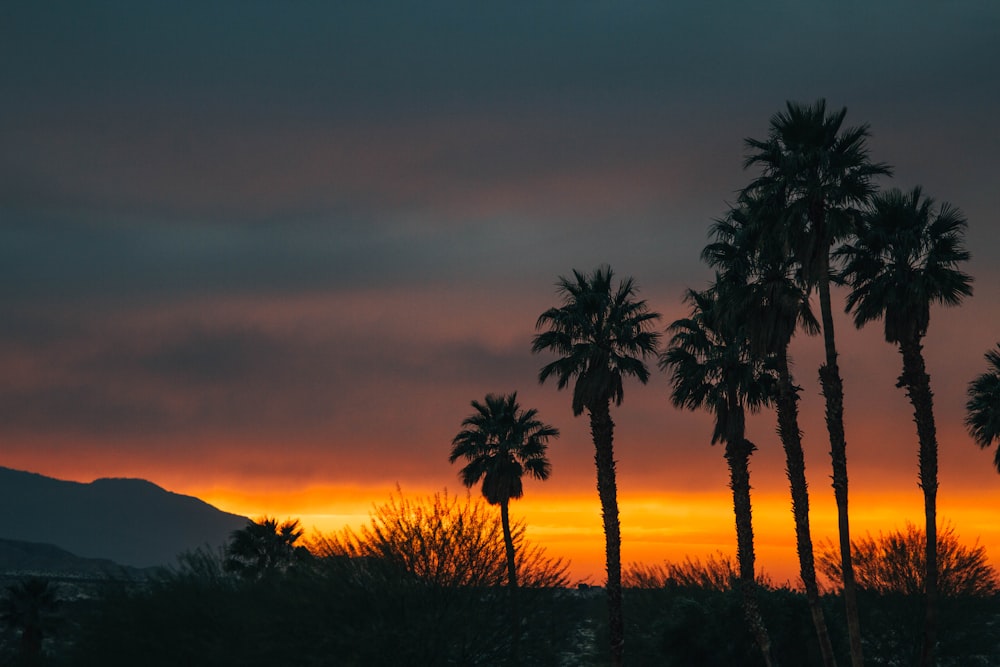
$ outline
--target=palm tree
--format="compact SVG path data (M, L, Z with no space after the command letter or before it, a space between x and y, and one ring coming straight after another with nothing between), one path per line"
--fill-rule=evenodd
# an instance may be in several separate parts
M983 449L1000 442L1000 342L995 350L988 351L985 355L988 366L988 371L980 375L969 384L965 423L976 444ZM994 464L1000 473L1000 447L995 453Z
M623 399L623 379L631 375L645 385L650 375L644 359L656 355L660 334L652 329L660 315L649 310L645 300L635 300L637 289L633 278L625 278L614 288L612 269L605 264L587 275L574 270L573 280L561 276L557 284L563 303L542 313L536 324L536 329L549 328L533 338L532 352L551 351L558 355L558 359L542 367L538 376L541 383L554 374L560 391L573 382L572 411L577 417L587 410L594 444L598 494L600 498L606 543L607 588L612 665L619 667L623 659L624 626L622 612L620 533L613 440L614 425L610 413L610 402L620 405Z
M885 341L897 345L902 356L903 369L896 386L905 388L913 408L919 443L919 481L923 490L926 526L926 612L921 664L932 665L936 636L937 562L936 499L938 484L938 449L931 387L922 352L922 341L928 330L931 304L957 305L972 293L971 278L956 267L970 257L962 241L967 222L959 210L945 203L935 210L933 201L917 187L908 193L895 189L875 197L869 213L858 227L855 241L842 247L837 254L846 260L840 279L851 286L846 309L853 312L855 325L860 328L871 321L883 320Z
M41 664L42 644L45 636L54 630L57 620L56 615L60 606L56 591L48 580L37 577L33 577L24 581L7 587L4 597L0 601L0 619L9 627L20 631L20 640L19 655L24 664Z
M239 574L244 579L255 580L286 572L291 568L308 560L310 555L306 547L294 545L304 533L298 520L289 520L279 524L275 518L264 517L258 521L248 521L247 527L234 531L226 548L225 570Z
M862 208L875 192L874 177L892 173L887 165L870 161L866 141L870 131L867 125L841 129L847 108L828 114L823 99L810 106L787 102L785 111L771 117L768 138L764 141L746 139L749 152L744 167L759 166L762 172L746 190L766 200L781 203L783 214L776 219L775 242L791 251L801 266L804 278L819 294L826 361L818 370L826 406L826 421L830 439L834 490L837 505L845 603L853 667L863 665L863 659L855 582L851 563L846 448L843 417L843 387L837 362L830 288L830 249L849 236Z
M790 369L788 348L796 329L800 327L810 336L819 332L819 326L809 306L808 291L803 288L793 262L773 240L761 235L768 227L760 223L775 214L767 202L745 194L727 217L716 221L711 230L716 240L703 250L702 257L710 265L721 271L720 281L740 286L741 290L728 292L739 297L724 310L746 327L752 354L770 358L777 377L774 399L777 414L778 432L786 456L786 475L789 481L800 571L824 666L835 666L833 649L819 597L809 516L809 499L797 406L799 389L795 384Z
M760 613L757 595L750 487L749 459L756 447L745 435L745 412L755 412L770 401L773 391L774 377L761 358L751 355L749 340L735 318L727 317L726 312L740 297L726 297L725 283L718 280L713 288L703 292L689 291L685 300L692 305L690 317L674 321L667 330L672 336L669 349L660 356L659 367L670 372L673 389L671 399L675 406L694 410L704 408L716 415L712 443L725 442L725 457L728 463L737 531L737 554L745 615L767 665L774 665L769 635Z
M548 440L559 436L559 430L538 420L536 409L521 410L515 392L507 395L486 394L484 403L473 400L471 404L475 412L462 422L462 430L454 437L449 462L453 463L461 457L469 462L459 472L463 485L470 488L482 480L482 493L487 502L500 507L503 533L506 550L508 581L511 588L518 587L515 553L509 518L509 501L523 497L522 477L525 473L544 482L551 474L551 464L546 456Z

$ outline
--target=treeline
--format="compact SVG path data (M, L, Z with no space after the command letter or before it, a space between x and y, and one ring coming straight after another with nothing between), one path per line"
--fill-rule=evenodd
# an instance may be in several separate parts
M566 577L566 563L525 540L523 525L516 521L512 528L522 586L517 592L522 629L515 654L511 637L505 548L498 515L484 503L467 496L459 498L444 492L423 499L405 498L401 492L373 510L371 523L359 532L348 530L303 542L299 522L263 518L234 533L224 551L201 550L183 555L177 565L140 580L110 578L83 600L59 600L61 587L36 579L7 591L7 624L7 638L0 664L193 666L314 665L557 665L567 644L553 639L568 637L583 624L585 609L575 604Z
M567 587L566 564L526 540L522 523L512 525L520 587L508 587L505 548L498 513L481 500L442 493L411 499L400 492L374 509L367 526L305 541L297 521L257 520L233 534L224 551L187 553L173 566L145 580L108 579L87 597L61 598L64 587L34 578L8 588L0 604L5 630L0 665L286 666L347 665L605 665L610 632L601 589ZM625 567L622 580L629 665L764 665L754 634L746 623L737 565L721 554L710 559ZM869 664L900 665L916 659L922 627L923 533L913 527L856 543L859 590ZM998 664L1000 645L991 629L1000 615L1000 583L981 546L967 547L949 527L939 535L942 621L937 657L940 665ZM804 592L758 577L760 613L772 621L773 659L789 665L822 664ZM836 660L848 658L847 625L834 619L829 627ZM833 578L839 560L831 544L820 551L819 569ZM832 592L820 597L822 609L834 618L842 597ZM512 602L516 605L518 631L510 631Z

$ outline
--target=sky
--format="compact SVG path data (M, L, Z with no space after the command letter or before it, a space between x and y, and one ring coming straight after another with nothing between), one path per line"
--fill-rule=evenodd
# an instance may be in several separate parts
M609 263L619 276L632 276L664 327L686 313L684 290L705 288L712 274L698 259L710 226L755 174L743 169L745 138L765 138L769 120L788 100L848 108L846 125L869 124L871 157L895 167L882 187L914 187L966 214L975 295L959 308L935 308L924 349L935 397L941 464L938 514L1000 559L1000 475L962 427L966 386L986 366L982 355L1000 341L1000 195L1000 6L987 0L769 3L551 2L431 2L14 3L0 8L0 465L83 482L102 477L140 477L244 515L294 517L320 532L358 525L398 487L407 495L463 491L447 453L473 398L510 391L563 434L550 444L551 480L530 483L512 511L551 555L571 559L574 578L601 583L603 543L588 421L573 417L568 393L537 382L538 369L552 358L530 352L537 316L558 302L557 277ZM710 445L711 416L671 407L668 378L657 370L647 386L627 384L624 404L613 412L625 563L735 552L735 531L722 449ZM902 361L876 324L858 332L843 315L835 324L845 391L852 526L855 536L922 522L915 429L906 395L894 386ZM773 412L749 420L758 564L778 580L795 579L794 531ZM820 339L797 337L791 351L799 386L815 542L835 537L836 521L819 385Z

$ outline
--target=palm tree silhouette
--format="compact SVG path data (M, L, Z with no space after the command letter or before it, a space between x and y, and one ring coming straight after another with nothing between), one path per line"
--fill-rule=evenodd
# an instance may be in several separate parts
M48 580L37 577L31 578L7 587L5 596L0 601L0 618L8 627L21 631L19 654L23 664L41 664L42 643L45 636L53 631L56 621L56 614L60 606L55 589Z
M294 545L304 533L298 520L289 520L279 524L275 518L264 517L258 521L248 521L247 527L234 531L226 548L225 569L249 580L257 580L279 573L285 572L292 567L307 560L310 554L305 547Z
M509 518L509 501L523 497L523 474L545 481L551 474L551 464L546 456L548 440L559 436L559 430L538 420L536 409L523 410L518 404L516 392L505 395L487 394L483 403L474 400L470 403L475 412L461 422L463 429L454 437L449 462L453 463L461 457L469 462L459 472L463 485L470 488L482 480L482 493L487 502L500 507L503 533L506 552L509 585L514 588L518 587L515 553Z
M797 405L799 388L795 385L790 369L788 348L796 329L800 327L810 336L819 332L819 325L809 307L808 291L803 288L793 261L778 244L766 241L764 219L775 214L766 202L746 194L725 218L716 221L711 232L716 239L703 250L702 258L720 272L719 282L738 287L727 291L729 297L723 311L746 329L754 356L770 358L777 378L774 400L777 414L778 432L786 456L786 474L789 481L800 573L824 664L829 667L835 664L833 649L819 597L809 515L809 498Z
M920 664L931 665L936 641L937 560L936 499L938 484L938 448L930 382L922 352L922 341L928 330L931 303L956 305L972 293L971 278L956 267L970 258L962 240L967 223L959 210L945 203L935 210L933 201L917 187L907 193L894 189L873 198L871 210L858 227L855 241L840 248L837 253L846 263L839 278L851 286L846 309L853 312L855 325L859 328L872 321L883 320L885 341L898 345L904 367L896 386L905 388L913 408L919 443L919 481L923 490L926 526L925 629Z
M995 350L988 351L985 355L988 367L986 372L976 377L969 385L967 394L966 415L965 423L976 444L981 448L985 449L1000 441L1000 342ZM1000 473L1000 447L997 448L994 460L995 466Z
M856 667L864 664L857 605L856 587L851 563L846 448L843 417L843 386L837 362L830 289L830 249L849 236L862 208L875 192L874 177L892 173L887 165L870 161L866 142L869 132L868 125L841 129L847 108L828 114L823 99L809 106L788 102L785 111L771 117L768 139L761 141L749 138L745 142L749 152L744 167L759 166L763 173L748 186L747 191L767 200L779 202L784 212L776 218L775 241L792 252L801 266L804 279L818 290L826 361L818 371L826 404L826 421L830 439L834 490L838 509L839 543L843 565L844 593L852 663Z
M674 321L667 330L672 336L669 349L660 356L659 367L670 372L673 389L671 399L675 406L694 410L704 408L716 415L712 443L725 442L725 457L728 463L737 531L737 552L745 615L768 666L774 664L769 635L760 613L756 585L749 460L756 447L745 435L745 412L755 412L768 403L773 393L774 376L767 368L761 358L752 356L746 332L734 318L726 317L726 310L736 299L726 296L726 284L717 281L715 287L703 292L689 291L685 300L692 305L690 317Z
M549 328L533 338L532 352L550 351L560 355L558 359L542 367L539 374L540 384L555 375L558 389L565 389L574 379L572 409L575 417L587 410L594 444L598 494L600 498L606 543L607 588L612 665L620 667L623 659L624 627L622 612L621 566L621 546L613 440L614 425L610 412L611 401L620 406L623 399L623 378L630 375L645 384L650 376L644 359L656 355L660 334L652 329L660 315L649 310L645 300L635 300L637 289L633 278L625 278L614 288L612 269L605 264L587 275L575 270L572 280L561 276L557 284L563 303L542 313L536 323L536 329Z

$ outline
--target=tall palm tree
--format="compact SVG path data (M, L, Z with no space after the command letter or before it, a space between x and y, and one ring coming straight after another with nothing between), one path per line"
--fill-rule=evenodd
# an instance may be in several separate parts
M837 507L845 602L852 663L856 667L864 664L857 605L856 587L851 560L848 502L848 479L843 414L843 386L837 361L830 288L830 250L849 236L862 208L876 191L874 178L892 173L887 165L870 161L866 144L869 133L868 125L841 129L847 108L827 114L825 101L821 99L811 106L788 102L785 111L771 117L768 139L761 141L749 138L745 142L749 152L744 167L758 166L762 173L746 189L762 198L780 202L784 210L777 219L776 241L793 253L802 268L804 278L818 290L826 361L818 370L826 407L826 422L830 440L834 490Z
M745 616L756 639L766 665L774 665L768 631L760 613L756 585L749 460L756 447L745 435L745 412L757 412L773 395L774 376L761 358L751 355L748 337L735 318L726 317L726 311L739 297L726 299L726 283L717 280L715 287L703 292L689 291L685 299L691 306L691 316L674 321L667 330L672 335L669 348L659 356L660 369L671 372L672 391L671 398L675 406L694 410L703 408L716 415L712 443L725 442L725 457L728 463L737 533L737 555Z
M631 375L645 385L650 375L644 359L656 355L660 334L653 329L660 315L649 310L646 301L636 299L637 288L633 278L624 278L615 288L612 269L605 264L588 275L575 270L572 280L561 276L557 284L563 303L542 313L536 324L536 329L549 328L533 338L532 352L551 351L560 357L540 369L539 380L542 384L551 376L556 376L558 389L564 389L573 381L572 411L577 417L587 410L594 444L598 494L600 498L606 542L607 589L612 665L620 667L623 659L624 625L622 611L620 532L613 440L614 427L610 410L611 401L620 406L623 399L623 379Z
M965 423L976 444L983 449L1000 442L1000 342L995 350L988 351L985 355L988 366L988 370L969 383ZM995 466L1000 473L1000 447L997 448L994 460Z
M720 281L742 286L738 291L728 291L737 301L726 305L725 312L745 326L752 354L770 358L777 377L774 399L778 424L778 432L786 456L786 475L789 481L800 571L824 666L835 666L833 649L819 597L809 517L809 499L797 406L799 389L791 375L788 348L796 329L800 328L810 335L818 334L819 326L809 306L808 290L804 289L793 262L778 244L766 240L767 226L760 223L775 213L766 202L745 194L736 208L711 227L715 240L703 249L702 258L720 272Z
M938 448L931 387L922 352L922 341L928 330L931 304L957 305L972 293L971 278L956 267L970 258L963 241L967 222L959 210L945 203L935 210L934 200L923 195L920 186L907 193L894 189L874 197L870 211L858 227L854 241L841 247L837 254L846 261L840 278L851 287L846 309L853 312L855 326L860 328L872 321L883 320L886 342L897 345L902 356L903 371L897 382L898 387L905 388L913 408L919 443L919 481L923 491L926 527L925 628L920 664L931 665L936 637L937 562L936 499L938 484Z
M482 480L482 493L487 502L500 507L503 533L506 550L508 581L511 588L518 587L515 553L509 517L509 501L523 497L523 474L544 481L550 477L551 464L546 455L548 440L559 436L558 428L539 422L536 409L523 410L518 404L516 392L505 395L486 394L484 404L474 400L470 403L475 412L462 421L462 429L453 439L449 462L453 463L461 457L469 462L459 472L463 485L470 488Z

